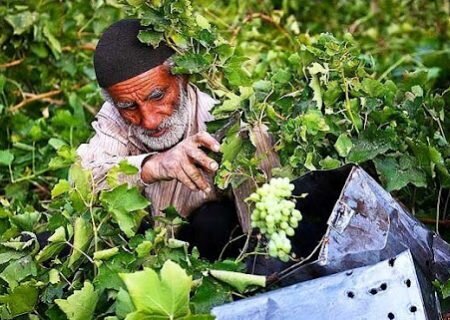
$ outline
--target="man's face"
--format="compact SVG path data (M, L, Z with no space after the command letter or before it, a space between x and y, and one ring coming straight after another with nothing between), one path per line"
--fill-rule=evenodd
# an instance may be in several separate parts
M156 150L162 150L170 147L177 143L182 137L187 125L188 113L186 101L185 84L180 78L171 74L168 65L161 65L135 77L126 80L107 88L107 91L113 100L121 115L131 126L132 132L145 144L150 148Z

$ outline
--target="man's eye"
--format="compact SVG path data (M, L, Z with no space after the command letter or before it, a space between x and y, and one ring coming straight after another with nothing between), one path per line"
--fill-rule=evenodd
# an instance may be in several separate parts
M117 108L122 109L131 110L136 109L137 106L136 103L130 102L117 102L116 105Z
M163 98L164 96L164 92L161 90L155 90L149 95L148 99L151 100L159 100Z

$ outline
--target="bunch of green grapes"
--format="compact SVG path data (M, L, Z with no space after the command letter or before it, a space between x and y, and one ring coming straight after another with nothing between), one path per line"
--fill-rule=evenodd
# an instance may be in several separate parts
M260 232L266 236L268 240L268 252L271 257L277 257L286 263L289 259L289 255L291 251L291 243L287 236L293 236L300 220L302 216L299 210L295 209L295 202L291 199L294 185L290 183L289 178L274 178L253 193L246 200L254 204L254 209L251 216L251 222L252 228L259 228Z

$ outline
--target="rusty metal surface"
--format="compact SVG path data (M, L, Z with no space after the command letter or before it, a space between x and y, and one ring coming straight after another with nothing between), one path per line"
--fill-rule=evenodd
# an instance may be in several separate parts
M439 319L439 306L436 302L434 292L428 281L422 287L422 281L425 277L421 273L420 269L416 269L413 257L409 251L405 251L394 258L383 261L371 266L362 267L304 282L218 307L214 308L212 312L219 320L252 320L256 319L277 320L345 320L364 320L396 319L407 320L411 319L422 320L432 320Z
M411 214L360 167L354 166L350 171L339 197L335 203L328 220L324 241L317 260L305 265L301 266L284 279L283 285L295 283L357 267L370 265L389 258L409 249L427 278L431 280L436 278L443 281L450 277L450 246Z

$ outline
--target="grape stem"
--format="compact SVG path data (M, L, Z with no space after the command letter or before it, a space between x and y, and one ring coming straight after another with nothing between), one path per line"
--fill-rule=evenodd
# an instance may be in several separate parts
M318 243L317 245L309 255L305 258L285 269L279 273L278 277L279 278L270 285L272 285L284 279L294 272L295 272L297 268L312 258L317 251L319 250L326 239L325 235Z
M232 239L230 235L230 239L225 245L222 249L218 258L218 260L222 260L223 256L223 255L230 244L246 236L246 234L243 234L233 238ZM233 234L237 227L231 232L231 236Z
M240 262L246 257L246 252L248 248L252 232L252 230L250 229L247 234L246 243L245 241L244 247L243 247L241 252L237 258L236 258L235 262L239 263Z

